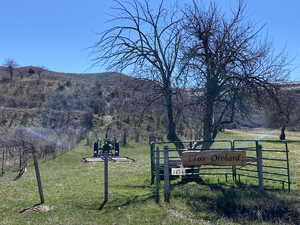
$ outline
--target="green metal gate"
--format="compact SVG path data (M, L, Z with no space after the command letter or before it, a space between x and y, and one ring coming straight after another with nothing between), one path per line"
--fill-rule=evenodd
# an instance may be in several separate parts
M258 140L234 140L233 145L235 150L242 150L247 152L247 156L248 160L246 167L242 167L236 168L236 175L239 182L241 182L241 177L247 177L256 179L260 182L259 186L265 186L264 183L267 182L277 183L281 184L283 190L286 184L289 192L291 189L291 183L289 163L289 158L288 141Z
M202 147L205 142L201 141L189 141L183 142L184 146L184 149L177 149L172 142L154 142L150 144L151 184L155 183L156 189L157 201L159 201L159 193L160 181L164 180L165 201L168 201L170 189L170 180L179 177L177 176L172 176L171 171L172 168L178 168L182 167L180 152L191 150L194 151L246 151L247 158L246 166L212 166L190 167L186 169L187 173L181 178L190 177L194 178L205 176L225 176L226 183L229 177L231 177L235 183L242 183L242 177L254 178L260 190L263 191L267 182L268 186L274 186L273 183L285 190L286 186L289 192L290 191L292 182L291 181L289 159L288 141L262 140L216 140L206 149ZM195 147L195 143L199 146L201 147ZM273 185L269 185L271 181Z

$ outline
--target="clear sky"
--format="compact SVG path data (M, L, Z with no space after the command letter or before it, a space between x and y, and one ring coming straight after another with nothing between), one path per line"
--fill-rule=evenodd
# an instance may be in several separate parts
M0 9L0 25L1 29L0 38L0 65L7 58L14 58L20 66L32 65L37 66L45 66L49 69L61 72L75 72L79 73L88 72L104 72L106 68L90 68L91 63L90 52L87 48L94 44L98 37L96 33L102 31L107 26L106 22L112 13L111 8L114 4L109 0L1 0ZM261 25L265 24L265 30L272 41L276 52L285 48L288 53L290 58L293 59L292 66L294 69L291 75L292 80L300 80L300 1L296 0L251 0L246 1L248 6L247 11L250 18ZM237 2L236 0L218 0L216 1L225 11L229 11ZM154 4L158 4L159 0L150 0ZM181 0L178 2L191 2L191 0ZM205 4L209 0L202 0Z

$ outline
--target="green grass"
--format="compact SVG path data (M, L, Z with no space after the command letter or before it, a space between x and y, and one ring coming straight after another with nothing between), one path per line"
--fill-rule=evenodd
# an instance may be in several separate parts
M101 224L176 224L180 225L185 224L300 224L300 200L299 185L300 179L298 170L300 161L300 144L290 144L290 152L291 166L293 174L292 193L280 190L266 191L263 195L256 190L256 181L252 179L242 178L242 184L238 186L229 180L226 184L224 177L204 177L205 184L200 185L193 182L183 185L177 180L172 182L172 187L170 203L165 205L162 200L159 205L155 203L153 192L155 187L150 185L149 160L149 149L147 145L134 145L121 149L121 155L136 159L136 163L109 163L109 200L101 211L97 210L103 201L103 163L86 163L80 162L81 158L92 155L92 151L86 145L80 144L74 150L61 155L56 158L41 162L40 165L46 204L55 208L48 212L34 212L18 213L22 209L31 206L39 202L35 181L34 170L30 167L23 177L15 182L0 178L0 225L27 224L70 224L74 225ZM218 138L225 139L257 138L257 135L234 131L227 131ZM277 184L267 183L268 186L281 187Z

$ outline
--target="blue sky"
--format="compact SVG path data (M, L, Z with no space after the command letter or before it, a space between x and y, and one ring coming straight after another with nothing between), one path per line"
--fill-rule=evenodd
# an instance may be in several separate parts
M98 37L96 33L103 31L107 25L106 22L110 17L113 2L108 0L15 0L1 0L0 7L0 25L1 29L0 38L0 65L7 58L12 58L16 60L20 66L30 65L41 66L46 66L48 69L63 72L75 72L79 73L88 72L104 72L105 68L98 67L90 69L91 61L88 48L96 42ZM260 25L265 24L265 31L272 42L275 50L279 51L285 48L288 53L290 58L293 59L292 66L294 69L291 75L291 80L300 80L300 1L294 0L252 0L247 2L247 13L250 19L256 21ZM235 0L218 0L217 3L227 12L238 2ZM159 0L150 0L154 4L158 4ZM178 2L192 2L189 0L182 0ZM205 4L210 1L202 0Z

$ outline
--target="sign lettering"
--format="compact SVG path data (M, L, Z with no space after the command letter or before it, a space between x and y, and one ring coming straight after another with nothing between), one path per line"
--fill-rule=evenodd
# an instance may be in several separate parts
M246 152L244 151L211 151L203 152L187 151L182 153L182 162L183 166L190 166L209 165L232 166L246 166Z

